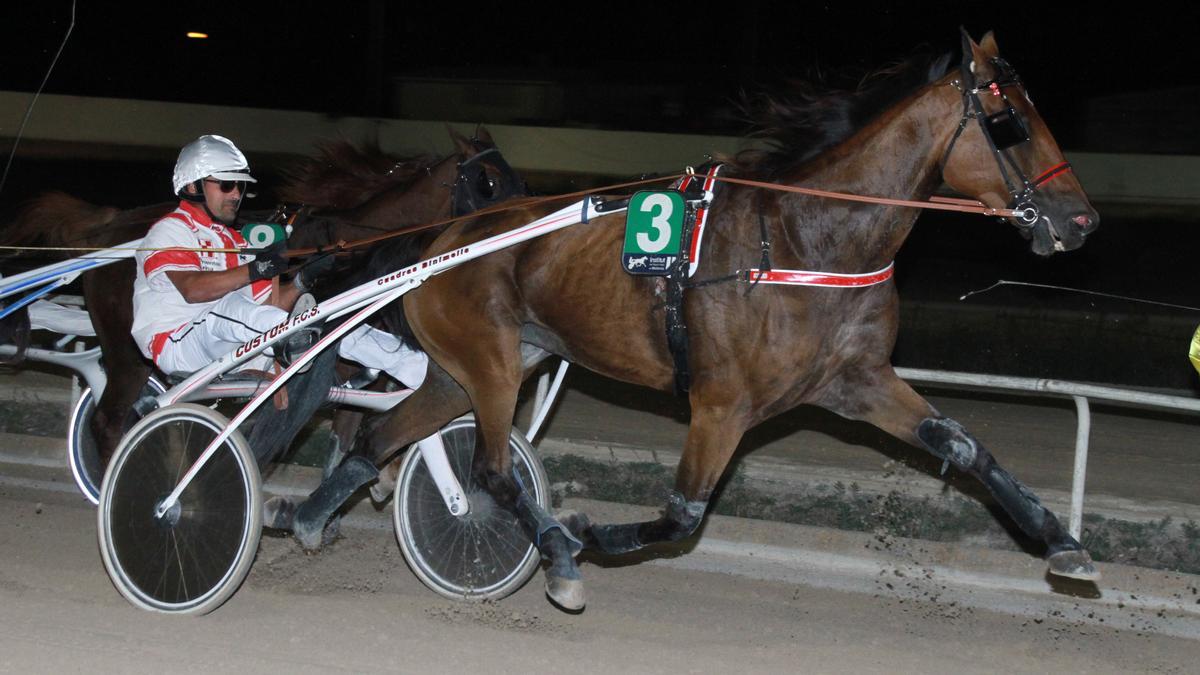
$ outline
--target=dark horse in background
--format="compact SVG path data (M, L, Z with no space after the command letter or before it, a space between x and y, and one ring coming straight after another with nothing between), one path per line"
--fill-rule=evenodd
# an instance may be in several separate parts
M801 404L813 404L878 427L979 479L1025 534L1043 543L1050 573L1089 581L1099 578L1089 555L1050 511L959 423L942 415L895 374L890 361L898 326L898 296L893 280L852 289L754 284L730 273L762 267L767 241L772 268L851 274L883 270L891 264L920 213L917 208L853 203L729 183L711 207L704 257L686 297L691 421L675 484L662 517L646 523L595 525L579 514L558 522L539 509L514 480L507 440L520 384L528 369L520 354L524 342L610 377L664 391L672 391L677 378L664 328L663 281L627 275L618 264L624 233L621 215L606 216L480 258L437 276L404 297L403 308L414 333L435 363L419 391L392 410L370 448L378 462L473 407L479 428L472 478L515 515L549 562L546 593L563 608L580 609L585 603L581 577L573 556L581 546L616 555L695 533L717 484L746 429ZM942 183L993 208L1022 208L1025 218L1011 218L1039 256L1078 248L1098 225L1098 217L1011 66L1001 58L992 33L977 44L964 32L962 65L952 68L949 57L894 69L858 92L769 100L758 120L770 150L742 155L730 166L729 176L854 194L927 200ZM533 203L522 209L454 224L438 237L426 255L449 251L537 219L550 209Z
M344 141L320 143L318 155L290 167L278 196L284 202L305 205L288 245L295 249L320 246L378 235L403 227L429 223L471 212L525 191L524 183L498 152L488 131L480 126L471 139L449 130L456 152L444 158L420 155L401 159L383 153L376 144L365 143L359 149ZM91 427L104 467L130 423L129 415L152 370L131 338L134 265L130 259L84 273L81 280L85 303L102 349L108 383L95 409ZM50 193L33 200L4 232L4 240L13 245L103 247L141 238L154 222L177 207L173 202L127 210L96 206L62 193ZM344 447L348 447L360 414L347 411L335 426ZM252 222L256 214L244 213L241 220Z

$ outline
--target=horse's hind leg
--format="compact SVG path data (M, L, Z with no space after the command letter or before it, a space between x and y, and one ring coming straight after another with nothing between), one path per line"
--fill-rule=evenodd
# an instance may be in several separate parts
M714 488L721 477L748 424L745 408L735 401L723 400L717 402L696 392L693 388L692 403L693 412L684 451L677 471L675 490L670 493L663 515L656 520L637 523L606 525L593 525L583 516L574 516L566 522L587 546L608 554L628 553L654 543L681 540L693 534L699 526Z
M425 379L413 394L383 415L370 420L361 449L377 466L386 461L399 450L433 434L450 422L471 411L471 402L465 391L436 361L429 360ZM379 479L371 488L373 498L378 502L384 501L391 495L403 456L396 457L381 470ZM548 354L539 348L522 344L523 381Z
M582 579L573 556L583 547L564 526L547 513L518 481L514 472L508 442L523 372L520 339L520 320L510 308L515 306L516 290L496 284L483 293L473 289L453 293L433 294L435 286L422 287L419 302L404 305L414 330L433 361L442 364L448 374L466 391L476 414L477 432L471 478L501 507L513 513L531 540L551 563L546 573L546 591L551 600L566 610L582 610L585 604ZM455 276L452 281L445 277L436 280L454 284L471 278ZM477 317L478 323L462 321L463 316ZM476 496L472 496L471 508L476 508ZM426 429L432 435L436 428Z
M382 416L370 419L365 425L365 440L360 443L362 452L377 465L387 461L399 450L433 434L443 426L471 409L470 399L460 385L434 361L429 360L425 379L414 393ZM386 501L394 488L398 470L403 456L394 459L381 470L378 482L371 487L372 497L378 502Z
M980 480L999 504L1029 537L1045 542L1049 570L1056 575L1085 580L1096 580L1100 576L1083 546L1065 530L1053 513L1042 505L1036 495L1004 469L987 449L958 422L942 416L889 368L865 375L866 381L856 380L852 386L842 384L839 391L820 404L844 416L869 422L897 437L927 450L935 456Z
M140 353L130 334L132 326L132 303L134 272L132 262L122 262L86 273L81 277L85 300L103 355L107 381L102 395L97 402L91 422L91 430L96 441L102 468L106 466L125 431L124 425L152 370Z

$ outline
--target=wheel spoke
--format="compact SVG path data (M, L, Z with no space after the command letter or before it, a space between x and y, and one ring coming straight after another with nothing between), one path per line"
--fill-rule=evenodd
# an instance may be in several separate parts
M166 612L201 613L212 610L231 595L248 571L259 536L257 508L260 497L257 469L239 432L227 438L163 517L155 518L154 509L175 487L178 481L227 423L222 416L208 409L186 403L152 413L123 440L101 508L108 511L101 520L102 553L111 577L123 595L139 606Z
M460 518L449 513L430 474L419 456L406 457L398 482L394 516L399 541L406 560L422 580L434 590L448 597L469 598L503 597L522 585L536 569L539 558L513 514L503 509L480 487L471 480L475 438L473 420L453 422L442 432L448 459L470 501L470 511ZM510 440L513 464L518 470L524 484L542 504L549 491L539 463L534 473L528 463L536 460L524 439L514 436Z

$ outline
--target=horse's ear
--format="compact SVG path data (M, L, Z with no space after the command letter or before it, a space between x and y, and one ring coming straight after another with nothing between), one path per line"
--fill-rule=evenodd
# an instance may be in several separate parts
M983 54L985 60L997 57L999 54L998 46L993 31L988 31L983 38L977 47L976 51L977 55Z
M985 80L990 79L991 69L991 60L1000 55L993 31L988 31L980 43L976 43L967 32L965 28L960 28L964 59L963 69L972 73L977 80Z
M475 139L480 142L488 146L493 147L496 145L492 137L486 127L481 124L477 126L475 133Z
M458 154L467 157L476 154L471 141L459 133L447 124L446 127L451 139L455 146Z

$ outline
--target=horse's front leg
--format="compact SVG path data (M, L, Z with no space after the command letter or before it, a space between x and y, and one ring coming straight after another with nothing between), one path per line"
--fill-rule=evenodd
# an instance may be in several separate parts
M895 436L929 452L982 482L1003 509L1029 537L1042 541L1046 546L1046 558L1051 574L1085 580L1096 580L1100 577L1085 549L1062 526L1054 514L1043 506L1037 496L1002 467L985 447L959 423L941 415L896 375L889 365L875 371L857 374L853 381L844 377L832 385L829 392L819 404L847 417L867 421Z

